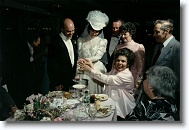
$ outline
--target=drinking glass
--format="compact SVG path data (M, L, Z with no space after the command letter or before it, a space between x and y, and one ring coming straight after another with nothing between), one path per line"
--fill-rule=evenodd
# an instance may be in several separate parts
M97 110L95 106L93 105L95 104L90 104L88 112L91 119L94 120L97 113Z
M82 98L82 103L85 107L86 109L90 103L90 99L89 90L85 89L83 93L84 93L83 97Z
M72 99L73 97L73 99L77 98L76 91L76 89L72 87L69 89L69 91Z

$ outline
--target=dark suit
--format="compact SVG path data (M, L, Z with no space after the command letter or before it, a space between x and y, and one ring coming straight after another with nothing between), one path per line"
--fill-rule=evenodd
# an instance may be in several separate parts
M15 103L12 98L6 90L6 89L1 86L3 85L0 85L0 121L2 121L8 118L9 117L11 116L9 114L10 110L10 106L15 105Z
M78 57L77 48L77 44L74 44L76 43L72 41L73 48L74 52L74 66L72 67L71 61L69 55L69 53L65 44L61 37L59 35L55 37L49 45L48 56L47 66L50 83L50 85L49 87L51 91L55 89L55 86L63 85L65 91L68 91L69 89L73 84L73 80L75 76L76 72L77 61Z
M161 53L158 58L156 62L155 61L155 65L162 66L166 66L170 68L174 71L178 78L178 84L179 82L176 92L176 100L178 109L179 109L180 99L180 42L178 42L174 37L167 45L167 46L162 48ZM157 45L154 51L154 56L156 52L159 45Z
M113 61L114 59L114 51L113 54L110 56L109 52L110 44L112 36L112 33L110 36L110 34L106 36L106 38L108 42L106 49L107 54L108 64L106 64L107 73L108 72L111 70Z
M15 62L16 62L15 67L15 77L11 80L13 81L7 82L7 83L9 87L9 92L13 98L19 108L23 108L24 102L26 101L26 97L31 96L29 95L41 93L42 84L39 84L38 79L39 81L38 75L39 77L38 73L35 72L35 61L31 62L30 61L30 55L31 57L30 51L28 45L26 41L25 41L17 47L16 57ZM35 53L35 50L34 51Z

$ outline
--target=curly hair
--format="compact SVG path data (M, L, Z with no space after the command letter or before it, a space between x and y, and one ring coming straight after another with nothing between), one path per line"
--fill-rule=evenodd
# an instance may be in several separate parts
M126 48L121 48L123 49L120 49L116 51L115 50L114 58L114 62L119 56L123 56L127 57L127 63L129 66L129 67L133 65L134 60L135 56L134 54L130 49Z
M135 24L134 24L130 22L126 22L128 23L123 23L121 27L120 28L120 32L123 33L129 32L132 36L133 38L135 36L136 32L136 28Z

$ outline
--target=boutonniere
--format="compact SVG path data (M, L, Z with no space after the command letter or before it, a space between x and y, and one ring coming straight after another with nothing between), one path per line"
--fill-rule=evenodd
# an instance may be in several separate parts
M77 44L77 40L72 40L73 45L74 44Z

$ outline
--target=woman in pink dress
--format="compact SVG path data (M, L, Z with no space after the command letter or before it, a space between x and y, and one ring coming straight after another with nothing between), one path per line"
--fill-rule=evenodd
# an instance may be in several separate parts
M107 94L107 95L115 101L116 105L116 110L118 118L119 120L120 118L124 119L128 113L132 111L136 105L135 102L133 90L134 90L134 80L131 72L129 69L133 62L134 58L134 53L130 50L126 48L116 51L114 57L114 63L112 68L111 71L106 74L101 73L99 70L95 69L92 63L92 62L87 59L80 59L78 63L81 69L90 73L90 77L95 79L105 84L103 93Z
M120 27L120 31L122 38L121 36L122 40L121 38L121 43L116 46L116 50L118 50L122 48L127 48L133 51L135 55L135 58L134 63L131 67L131 71L133 75L135 83L135 87L138 88L138 87L142 80L141 81L141 77L142 75L144 70L145 54L145 49L143 45L135 42L133 39L134 36L136 32L136 28L134 24L130 22L129 22L122 24L122 26Z

